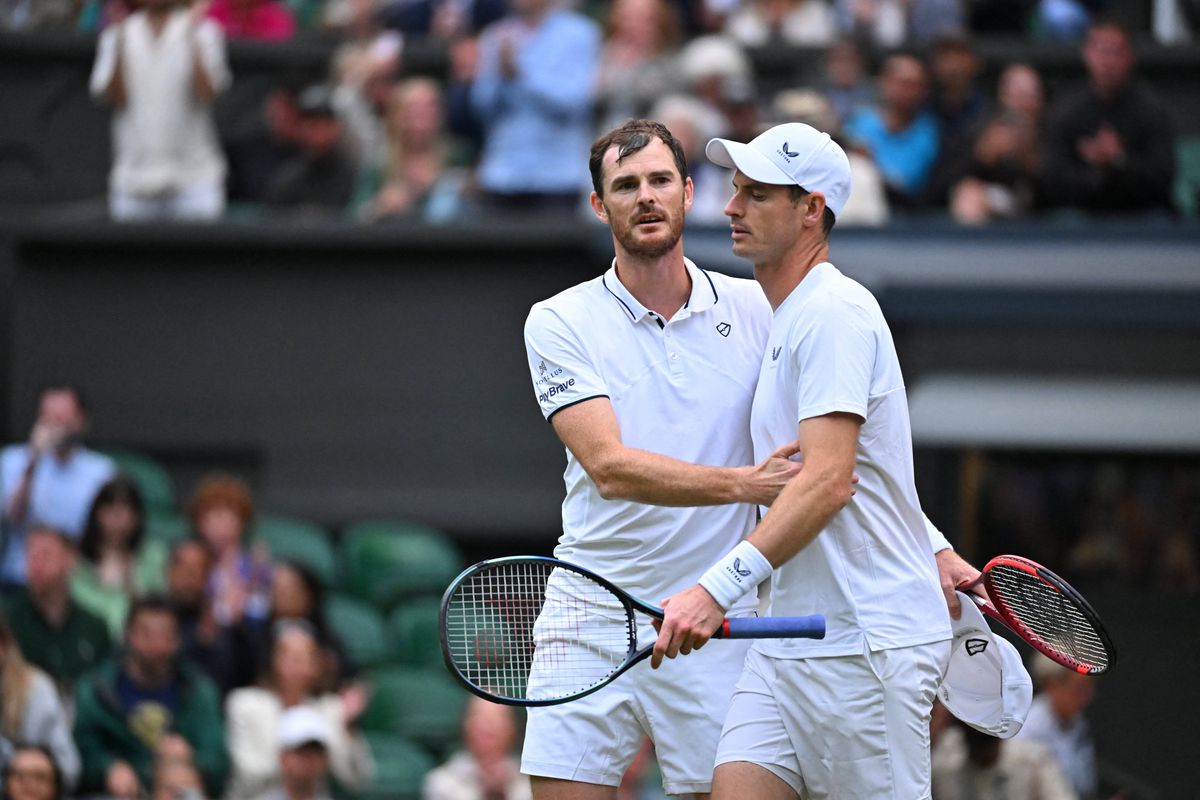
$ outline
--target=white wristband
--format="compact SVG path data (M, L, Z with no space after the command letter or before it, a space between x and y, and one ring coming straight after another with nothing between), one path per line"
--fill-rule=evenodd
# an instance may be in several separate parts
M773 569L770 563L755 546L747 540L743 540L710 568L698 581L699 585L706 589L726 612L742 597L771 575Z

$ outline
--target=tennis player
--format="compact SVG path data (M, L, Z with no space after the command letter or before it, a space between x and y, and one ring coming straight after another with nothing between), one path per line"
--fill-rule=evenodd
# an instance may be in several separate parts
M524 331L531 372L541 410L567 448L563 533L554 555L600 573L636 596L659 600L683 589L754 527L756 505L768 506L801 465L788 459L798 450L787 442L755 463L749 432L751 398L770 323L770 307L756 282L704 271L683 256L682 229L694 192L680 144L661 123L632 121L597 139L591 148L592 210L611 229L616 256L606 273L533 306ZM747 644L729 642L659 671L637 670L599 692L565 705L530 709L522 761L537 800L612 798L646 735L653 739L666 793L702 796L710 791L717 740ZM753 614L758 600L749 591L728 609L731 616ZM530 680L531 692L546 679L535 671ZM649 626L639 634L648 642L655 634Z
M875 297L828 262L830 232L851 191L848 157L829 136L799 122L775 126L747 144L714 139L705 151L716 164L732 168L734 193L724 212L730 217L734 253L748 259L775 313L750 415L755 452L766 452L799 436L805 468L786 486L751 535L713 563L696 585L669 599L651 665L704 645L727 608L737 607L773 569L771 615L825 613L828 633L824 640L775 640L756 643L748 655L724 725L716 761L713 797L774 799L843 797L910 800L930 797L929 719L936 690L950 654L951 622L915 487L910 426L904 385L892 337ZM852 500L850 486L852 472L862 479Z

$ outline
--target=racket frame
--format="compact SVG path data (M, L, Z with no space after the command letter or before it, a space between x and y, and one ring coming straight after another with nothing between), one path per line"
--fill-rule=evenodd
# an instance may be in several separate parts
M1086 599L1065 580L1048 568L1029 559L1012 555L1001 555L993 558L984 566L980 578L964 588L971 588L982 582L988 596L986 599L972 593L968 594L984 614L1003 624L1029 645L1060 665L1084 675L1100 675L1112 669L1117 659L1116 649L1097 613ZM1002 593L997 591L991 575L992 568L999 565L1007 566L1020 570L1044 582L1065 597L1085 618L1092 626L1102 643L1108 655L1108 665L1102 666L1084 663L1048 644L1027 625L1014 615L1010 607L1002 601L997 605L995 598L1002 597Z

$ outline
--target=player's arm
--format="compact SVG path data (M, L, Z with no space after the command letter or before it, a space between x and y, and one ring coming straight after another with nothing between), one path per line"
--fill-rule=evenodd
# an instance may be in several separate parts
M731 593L724 607L711 593L723 594L724 586L711 584L711 578L733 582L729 592L744 594L815 539L837 512L850 501L858 435L863 419L850 413L835 413L802 420L798 443L805 453L805 468L781 492L761 522L750 535L700 580L711 588L697 584L663 602L665 615L652 656L651 667L658 667L663 657L673 658L680 653L685 655L704 644L721 624L725 610L736 598ZM725 560L737 566L731 570L724 569Z
M550 420L555 432L579 462L605 499L620 499L662 506L695 506L737 503L771 504L784 486L797 474L802 474L801 465L788 459L801 450L796 442L778 450L757 466L721 467L693 464L660 454L623 445L617 417L608 397L595 397L557 411Z

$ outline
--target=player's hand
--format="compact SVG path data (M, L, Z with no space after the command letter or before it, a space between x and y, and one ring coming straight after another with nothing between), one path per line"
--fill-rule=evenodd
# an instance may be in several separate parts
M986 598L982 585L974 585L982 573L963 559L952 549L948 548L938 552L935 556L941 587L946 599L948 608L952 618L958 620L961 616L961 602L956 592L960 587L962 591L973 593Z
M663 602L664 620L652 623L659 634L652 652L651 667L657 669L665 657L674 659L678 654L688 655L692 650L701 648L724 622L724 612L708 592L698 584Z
M799 442L795 441L776 450L767 458L755 467L746 467L745 496L742 501L765 506L770 505L791 479L800 472L803 466L802 460L792 458L801 454Z

